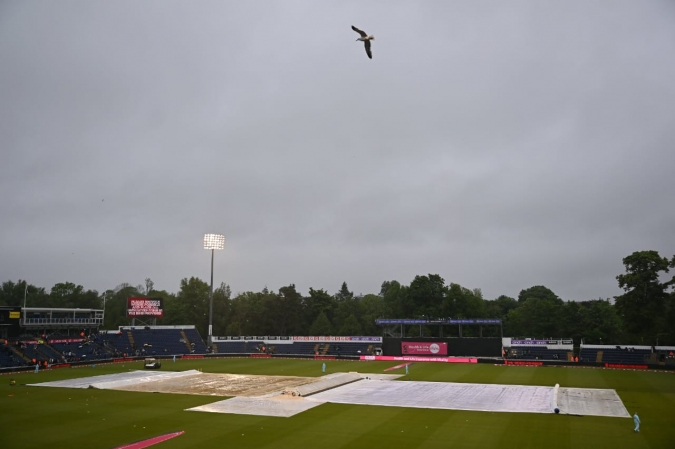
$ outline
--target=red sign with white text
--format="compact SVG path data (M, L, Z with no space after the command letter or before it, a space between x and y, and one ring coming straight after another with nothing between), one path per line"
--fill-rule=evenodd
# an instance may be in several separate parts
M85 339L81 338L71 338L69 339L52 339L48 340L49 345L50 344L62 344L73 343L77 343L85 341Z
M163 317L163 298L147 298L129 297L127 307L127 316L130 317Z
M624 369L646 369L650 368L646 365L629 364L613 363L605 363L605 367L607 368Z
M368 355L364 356L360 356L360 360L371 361L394 361L417 362L431 362L454 363L477 363L478 358L462 357L430 357L408 356L380 356Z
M447 343L423 342L401 342L401 349L402 355L447 355Z

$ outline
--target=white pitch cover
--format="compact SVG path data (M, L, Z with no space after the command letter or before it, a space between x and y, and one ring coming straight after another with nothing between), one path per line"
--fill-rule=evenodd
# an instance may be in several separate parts
M511 385L431 382L389 381L367 380L350 384L307 397L306 400L339 403L388 406L506 412L552 413L555 407L554 402L555 387ZM557 404L562 413L618 417L630 417L615 390L571 389L559 388Z

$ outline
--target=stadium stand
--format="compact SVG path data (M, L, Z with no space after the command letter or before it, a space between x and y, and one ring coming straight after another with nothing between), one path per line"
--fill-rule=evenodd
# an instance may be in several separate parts
M675 346L655 346L655 352L652 356L652 362L662 365L672 366L675 365Z
M641 364L648 363L652 350L652 346L598 345L584 345L582 344L580 348L580 360L584 362L598 362L611 363L634 364Z
M357 343L339 343L333 344L328 348L327 355L351 355L355 356L362 355L369 355L373 354L374 346L372 343L367 343L359 342Z
M265 344L263 340L232 340L230 341L218 341L217 344L218 353L225 354L244 354L261 352L258 348ZM278 345L276 348L275 353L290 354L290 352L281 352L279 348L283 345Z
M276 354L293 355L312 355L345 356L349 355L354 356L360 355L373 354L374 345L371 343L357 342L332 342L296 341L291 343L287 342L281 343L271 341L253 340L221 340L216 343L217 353L228 354L235 354L239 353L243 354L261 352L263 347L265 347L265 352Z
M11 349L8 345L3 344L0 348L0 367L10 367L23 366L27 365L27 362L14 352Z
M100 344L116 356L132 355L132 342L129 339L129 335L127 332L117 331L102 333L97 337Z
M203 354L209 352L203 340L199 333L196 329L184 329L184 333L190 345L194 345L192 348L196 354Z
M133 346L134 354L139 355L158 355L189 354L192 352L188 341L185 337L185 333L180 329L160 329L152 328L150 329L132 329L131 332L133 340Z
M70 362L74 361L89 360L102 360L112 358L113 354L92 340L88 340L84 341L67 343L52 343L52 345L56 350L60 352L65 360Z
M508 356L508 358L513 359L545 360L568 360L568 354L570 351L558 349L549 349L546 347L511 347L511 351Z
M55 360L57 361L61 359L62 355L63 354L57 350L59 349L54 348L53 345L45 344L42 345L37 348L43 353L43 355L48 359Z
M371 355L375 353L375 346L381 346L381 337L368 337L365 341L358 337L289 337L283 336L261 337L215 337L211 348L207 346L195 326L123 326L116 330L87 330L67 328L53 329L52 334L46 334L44 330L38 331L39 335L23 334L9 345L5 344L0 352L0 367L27 366L34 360L52 364L86 362L125 357L142 356L202 355L214 352L218 354L258 354L263 353L295 356L348 356Z
M284 348L286 353L294 355L304 354L305 355L313 354L315 355L322 354L324 347L331 345L322 343L312 342L294 342Z
M230 341L226 342L217 342L217 353L228 354L236 354L241 353L241 354L249 352L247 349L247 342L243 341Z
M49 358L45 356L37 349L37 345L26 345L23 349L23 354L27 357L31 359L35 359L39 361L43 361Z
M507 358L512 359L537 360L569 360L573 355L573 345L571 339L560 339L544 340L503 338L503 345L505 352Z
M149 327L147 328L134 328L127 330L131 333L130 342L133 338L132 345L132 350L135 355L156 355L189 354L206 354L206 346L196 329L166 328Z

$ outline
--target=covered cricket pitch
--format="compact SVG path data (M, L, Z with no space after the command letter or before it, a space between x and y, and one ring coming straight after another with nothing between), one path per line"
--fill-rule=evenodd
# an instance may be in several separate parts
M321 377L275 376L205 373L195 370L178 372L159 372L139 371L35 384L33 386L76 388L91 388L146 392L235 397L188 409L196 411L289 417L327 402L349 404L496 412L553 413L556 407L561 414L587 415L630 418L629 414L615 390L603 389L556 388L552 386L537 386L409 381L395 381L396 375L381 375L350 373L336 373Z

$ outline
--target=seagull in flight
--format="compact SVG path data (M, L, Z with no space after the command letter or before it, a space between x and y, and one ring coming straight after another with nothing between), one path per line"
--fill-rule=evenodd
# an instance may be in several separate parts
M369 58L372 59L371 45L370 41L375 39L374 36L368 34L352 25L352 29L358 33L362 36L355 41L363 41L365 46L365 50Z

